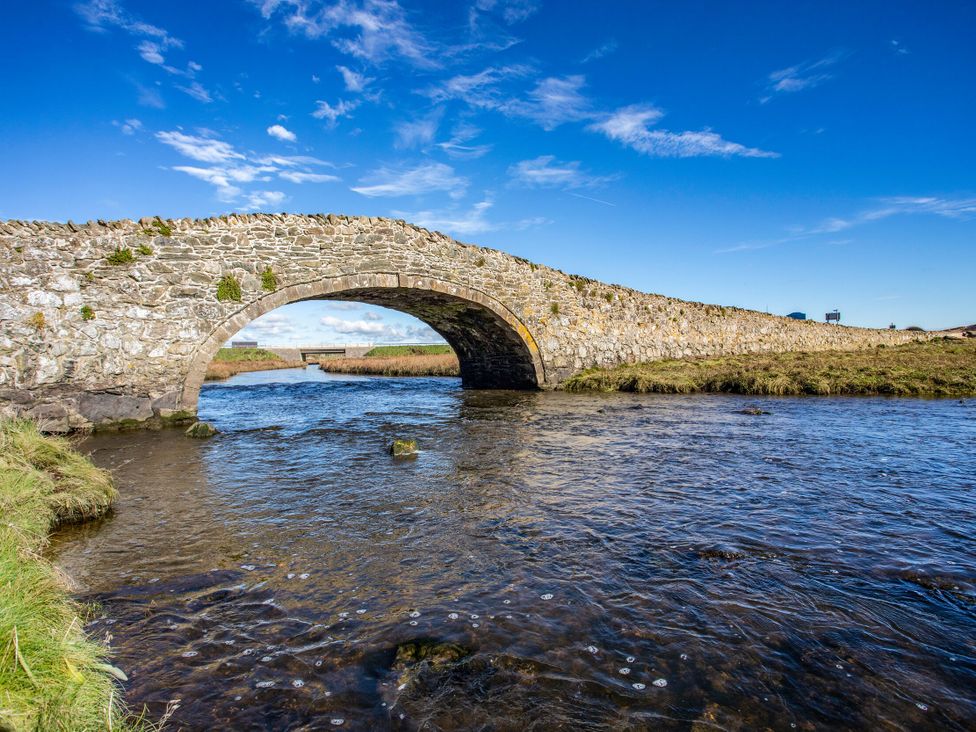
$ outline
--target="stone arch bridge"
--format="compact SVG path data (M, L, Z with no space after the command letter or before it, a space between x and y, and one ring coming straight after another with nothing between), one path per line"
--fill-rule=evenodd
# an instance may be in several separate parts
M31 416L52 431L115 425L153 424L192 417L208 361L236 331L257 317L287 303L311 299L355 300L385 306L413 314L437 330L458 352L464 385L482 388L550 388L584 368L666 358L766 351L841 349L913 339L913 334L821 325L739 309L687 302L570 275L499 251L468 245L399 220L360 217L283 215L237 215L201 220L88 222L84 225L17 221L0 222L0 414Z

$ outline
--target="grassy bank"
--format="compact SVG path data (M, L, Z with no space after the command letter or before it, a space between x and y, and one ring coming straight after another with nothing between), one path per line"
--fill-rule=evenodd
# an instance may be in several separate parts
M439 344L437 345L402 345L380 346L375 347L365 354L365 358L372 358L383 357L388 358L392 357L454 354L453 350L449 344Z
M368 356L361 358L337 358L324 360L319 364L322 370L335 373L346 373L366 375L401 376L456 376L460 375L458 359L452 352L429 355L405 355L388 357L380 356Z
M302 367L306 364L301 361L287 361L273 352L258 348L221 348L208 366L205 376L205 380L214 380L225 379L238 373L273 369Z
M763 395L874 395L940 397L976 396L976 340L947 338L892 347L881 347L858 351L833 351L814 353L757 354L716 358L667 360L603 369L592 369L572 377L563 387L569 391L620 391L646 393L724 392Z
M120 706L112 667L107 665L105 648L84 636L79 606L70 599L64 579L40 554L50 530L63 523L90 520L106 513L116 494L110 475L73 450L65 439L42 436L30 421L0 421L0 623L0 730L84 730L127 729L124 710Z

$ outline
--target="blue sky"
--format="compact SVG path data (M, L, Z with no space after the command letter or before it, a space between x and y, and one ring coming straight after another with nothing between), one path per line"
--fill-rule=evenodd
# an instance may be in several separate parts
M5 110L0 118L0 218L73 219L202 216L238 211L332 212L398 217L572 272L671 296L785 313L799 309L815 317L838 307L849 325L946 327L976 321L976 155L973 137L976 103L976 5L970 2L802 2L788 3L541 2L534 0L473 0L448 3L401 0L237 0L159 3L130 0L37 1L5 7L6 38L0 72ZM246 333L268 342L429 340L430 332L406 316L375 308L306 303L277 310Z

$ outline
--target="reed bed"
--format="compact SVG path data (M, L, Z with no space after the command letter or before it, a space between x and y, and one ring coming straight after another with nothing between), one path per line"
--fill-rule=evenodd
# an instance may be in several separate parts
M724 392L757 395L874 395L928 397L976 397L976 339L942 338L892 347L883 346L857 351L840 351L750 354L717 358L664 360L605 369L591 369L572 377L562 386L568 391L614 391L648 393Z
M451 352L431 355L408 355L389 357L331 358L320 361L320 368L325 371L335 373L345 373L367 375L398 376L460 376L459 363L455 354Z

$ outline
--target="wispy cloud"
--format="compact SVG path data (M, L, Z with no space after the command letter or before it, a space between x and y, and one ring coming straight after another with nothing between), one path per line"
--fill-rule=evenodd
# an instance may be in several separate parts
M846 57L847 53L840 51L835 51L819 59L812 61L805 61L793 66L771 72L767 79L766 94L760 98L760 102L765 104L777 94L784 93L791 93L815 87L832 78L833 74L831 68Z
M278 123L267 128L267 134L279 140L287 142L295 142L297 138L296 134Z
M443 109L436 109L425 116L412 120L399 122L394 127L396 138L396 147L403 148L425 147L431 144L436 134L443 113Z
M492 208L493 204L490 200L484 200L474 204L470 209L466 210L453 209L438 211L427 210L414 212L394 212L412 223L425 228L442 231L459 235L468 235L486 232L495 229L496 225L489 222L486 217L488 211Z
M340 51L368 63L379 64L393 58L403 59L418 67L431 68L438 66L436 46L410 24L406 13L396 0L340 0L336 2L323 2L319 0L251 0L251 4L257 7L264 19L279 19L288 31L313 39L329 37L334 47Z
M400 169L380 168L369 175L357 186L350 189L366 197L391 197L422 194L441 191L446 192L453 198L458 198L464 195L468 183L467 179L457 175L452 167L442 163L427 163L408 169Z
M449 156L456 159L478 159L492 150L492 144L469 144L482 133L480 129L468 123L460 123L454 127L450 139L435 144Z
M312 116L317 119L326 119L330 127L334 127L340 118L349 116L360 104L359 100L354 100L350 101L340 100L334 105L322 100L316 100L317 109L312 112Z
M632 105L620 109L606 116L600 121L589 125L587 129L603 134L610 139L621 143L643 154L658 157L700 157L704 156L772 158L779 157L777 153L749 147L723 139L720 135L710 130L674 132L649 128L664 116L662 111L650 105Z
M789 234L778 238L743 243L731 247L715 250L715 253L730 253L763 249L818 237L824 235L831 235L900 215L931 215L961 221L976 219L976 198L970 197L949 198L932 196L920 197L901 196L877 199L874 205L851 216L843 217L828 217L816 224L807 226L796 226L789 229ZM839 241L833 240L827 243L840 244L850 243L848 239Z
M617 50L618 46L616 40L611 39L588 53L580 60L581 65L604 57L613 53Z
M275 176L294 184L330 182L340 180L337 176L312 172L308 167L329 164L310 156L285 156L245 154L235 149L233 145L210 134L190 134L177 130L157 132L155 136L162 143L171 147L183 156L207 165L175 165L172 169L212 185L218 200L227 203L243 201L242 210L256 210L280 204L286 195L279 191L248 191L241 187L251 183L271 181Z
M343 336L359 336L373 341L378 340L390 342L423 341L442 341L441 337L426 324L415 325L411 324L396 324L385 322L383 315L369 310L359 319L345 319L330 315L322 316L319 320L319 324L333 333Z
M176 85L176 88L203 103L211 103L213 100L207 89L202 86L199 82L195 81L188 85Z
M511 25L525 21L540 9L542 3L535 0L477 0L472 7L472 13L492 12L500 16L505 23Z
M363 74L354 71L343 65L338 65L336 68L342 76L346 90L355 93L363 92L370 83L376 79L371 77L367 77Z
M613 180L614 176L595 176L581 169L579 161L560 162L553 155L544 155L533 159L521 161L507 169L513 183L535 188L556 188L573 189L598 186Z
M142 122L139 119L132 118L121 121L113 120L112 124L120 129L120 130L124 135L131 136L143 128Z

